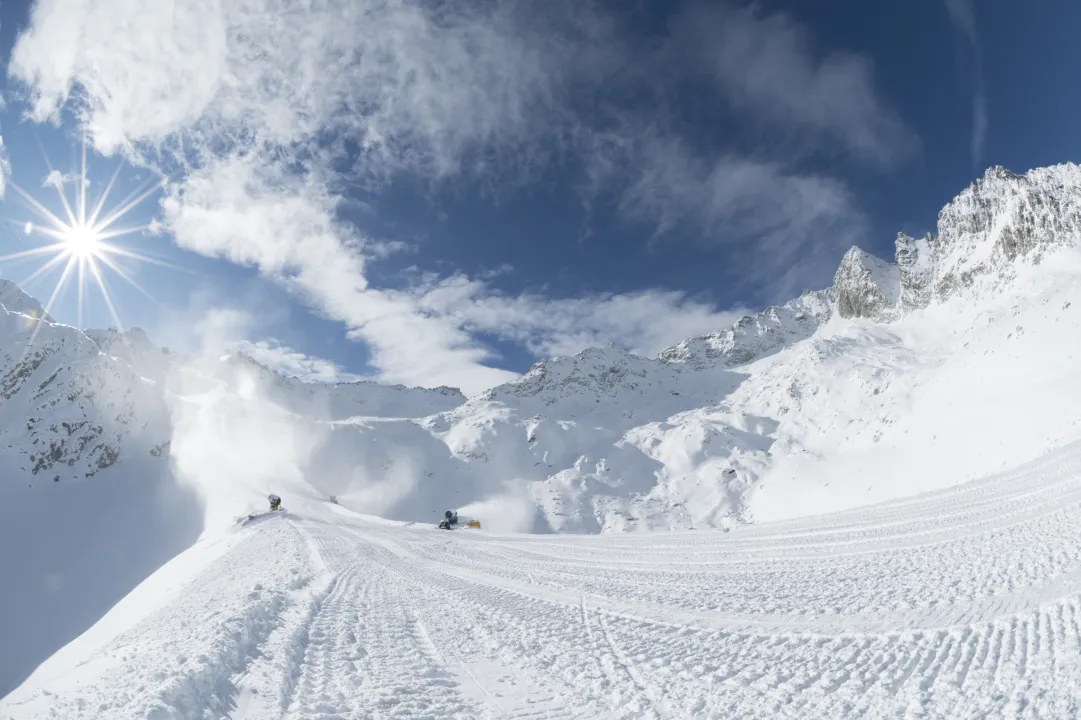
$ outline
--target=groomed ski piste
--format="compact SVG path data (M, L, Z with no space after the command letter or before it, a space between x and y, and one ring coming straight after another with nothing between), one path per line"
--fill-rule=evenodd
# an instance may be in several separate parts
M710 532L585 536L516 535L439 529L370 518L316 498L299 486L284 496L287 512L269 513L200 542L159 570L85 634L46 662L0 705L2 718L652 718L910 718L1078 717L1081 708L1081 445L1075 444L1013 471L943 491L831 515Z

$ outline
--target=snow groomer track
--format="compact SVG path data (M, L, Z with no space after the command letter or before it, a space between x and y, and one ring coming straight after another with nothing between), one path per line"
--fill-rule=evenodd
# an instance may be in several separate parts
M541 718L624 717L808 718L1003 717L1071 718L1081 716L1081 447L1073 446L1010 473L933 494L828 516L721 532L591 536L507 536L378 522L326 504L261 518L224 538L199 544L156 574L90 632L44 665L0 706L0 717L25 718Z

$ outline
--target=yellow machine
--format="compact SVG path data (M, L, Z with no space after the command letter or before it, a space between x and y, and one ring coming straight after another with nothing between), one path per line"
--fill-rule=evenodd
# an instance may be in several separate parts
M467 527L477 528L478 530L481 526L481 523L479 521L473 520L465 523Z

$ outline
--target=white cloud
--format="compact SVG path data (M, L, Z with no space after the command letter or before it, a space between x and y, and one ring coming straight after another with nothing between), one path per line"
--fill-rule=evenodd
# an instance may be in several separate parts
M724 328L739 316L686 300L681 293L644 292L632 295L607 295L556 301L535 293L509 297L492 292L484 282L457 276L442 280L430 277L418 287L400 291L371 288L365 278L364 241L333 221L333 198L296 175L279 175L253 158L235 156L189 176L183 186L170 187L164 205L164 222L182 246L258 268L262 272L283 278L348 327L350 337L367 343L371 350L370 364L378 369L381 380L409 385L454 385L471 394L518 376L514 373L485 366L495 358L472 337L479 331L524 344L538 354L575 352L590 345L617 341L637 351L651 354L687 336Z
M80 182L80 176L75 173L61 173L60 171L53 169L48 174L42 181L42 187L52 187L62 191L64 185L76 183Z
M632 110L604 105L616 67L662 97L648 64L657 57L630 51L612 29L615 23L589 3L421 3L404 0L326 0L299 4L286 0L180 0L164 3L135 0L38 0L12 52L9 74L27 85L34 120L53 119L72 96L100 152L122 151L138 163L169 170L161 224L185 249L254 267L297 288L316 308L345 324L349 337L365 342L382 380L409 384L455 384L470 393L516 376L491 366L493 354L474 337L477 332L524 344L537 353L564 353L613 340L648 354L683 337L724 327L733 317L678 294L656 291L566 299L496 294L485 282L454 276L399 290L373 287L367 272L369 260L408 248L398 241L370 238L338 218L343 186L379 187L401 175L433 182L465 174L496 187L578 152L592 182L614 182L623 214L655 224L661 233L683 225L722 242L753 242L757 278L787 267L811 249L831 248L857 214L845 187L836 180L792 171L780 163L733 156L699 158L671 131L641 130L653 121L606 123ZM875 95L869 62L855 55L813 55L805 31L786 15L724 10L726 45L709 57L717 85L733 105L779 125L793 123L839 142L863 159L886 166L914 141L906 127ZM587 98L592 115L577 112L575 99Z
M553 136L543 131L565 85L599 62L594 43L573 42L576 37L604 31L568 3L550 13L561 27L524 5L423 4L401 0L327 0L299 5L289 0L143 2L139 0L40 0L33 7L30 26L17 38L8 72L30 86L34 119L52 118L79 85L87 102L86 113L96 146L106 150L143 142L159 146L173 142L185 152L266 142L286 149L340 132L354 141L360 173L375 183L401 168L441 176L459 171L470 159L491 166L498 152L514 153L516 162L542 152Z
M42 187L47 187L62 188L66 179L64 175L57 170L51 170L42 183Z
M946 8L951 22L965 44L967 51L959 54L962 66L971 66L973 93L972 103L973 111L971 146L971 152L974 165L981 160L986 140L988 122L982 57L979 46L979 38L976 25L975 6L973 0L945 0Z
M346 323L350 337L369 343L372 353L371 364L380 370L383 380L414 385L457 385L470 392L516 377L512 373L483 366L490 354L449 318L421 314L409 292L372 289L365 278L364 240L333 220L334 200L322 186L302 176L291 175L257 157L234 155L192 173L182 185L170 187L163 203L165 225L183 247L256 267L266 274L284 278L329 315Z
M266 319L261 313L258 317L251 312L234 307L215 306L204 309L193 323L188 324L185 340L195 340L196 346L192 351L204 360L218 358L227 353L241 353L262 365L283 375L311 382L333 383L338 382L351 382L361 378L345 371L330 360L309 356L290 347L273 338L252 341L251 337L268 329Z
M538 355L572 355L584 349L616 342L635 353L651 356L683 339L725 329L746 313L740 310L720 311L710 305L692 300L682 292L650 290L625 294L601 294L576 298L554 299L538 294L505 295L493 291L482 281L459 276L439 280L430 277L430 283L421 289L418 302L424 310L449 315L470 331L489 333L503 339L521 343Z
M193 333L201 347L213 353L219 352L247 333L253 322L252 316L247 312L233 308L213 307L204 312L194 325Z
M658 239L677 230L690 230L705 243L738 247L754 243L753 261L743 263L739 272L746 282L767 286L780 298L803 289L799 283L826 278L834 270L841 253L859 239L866 222L845 184L829 177L787 170L779 164L734 157L699 159L677 138L656 138L637 146L641 156L624 171L631 179L620 200L625 215L655 225Z
M505 341L519 343L538 356L564 356L615 342L638 354L651 356L683 339L725 329L746 313L742 310L719 311L709 304L694 301L681 292L652 290L627 294L599 294L576 298L553 299L541 294L508 295L495 291L482 280L459 275L446 278L428 276L410 292L396 295L392 301L401 311L425 317L432 326L473 333L485 333ZM230 347L287 376L314 382L351 382L362 378L327 360L309 356L273 340L231 342ZM202 335L235 337L251 333L252 319L246 314L220 310L213 313ZM375 333L368 329L353 330L391 355L413 352L417 344L404 333ZM406 363L400 370L382 367L382 380L414 384L431 375L431 369L414 376L413 364ZM473 393L517 376L511 373L489 377L463 374L466 393Z
M815 53L809 31L785 12L763 12L757 4L743 8L727 2L693 7L676 21L675 41L680 48L691 48L693 58L703 58L731 104L783 128L810 130L849 150L856 157L882 167L894 166L919 148L919 140L894 110L884 103L875 88L873 66L865 56L843 52Z

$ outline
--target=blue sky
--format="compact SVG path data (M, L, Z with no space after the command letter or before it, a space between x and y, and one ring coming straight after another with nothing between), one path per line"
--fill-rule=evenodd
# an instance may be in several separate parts
M205 344L243 342L269 364L320 379L362 376L389 382L459 385L472 392L513 377L537 358L613 341L647 355L685 337L723 328L740 314L827 284L841 255L852 243L889 258L896 231L931 231L939 208L992 163L1018 170L1078 159L1077 92L1068 70L1081 8L1063 3L1039 15L1015 3L956 0L902 4L741 2L428 2L325 0L302 11L286 0L234 4L203 1L43 0L0 4L0 49L8 62L0 127L6 149L3 254L19 252L44 241L22 225L36 218L16 186L60 214L56 189L42 185L52 170L77 171L84 136L91 202L120 168L106 207L139 189L158 187L115 226L153 228L115 240L120 246L176 267L116 258L141 291L104 269L122 325L144 327L158 343L195 351ZM96 290L88 289L81 307L84 326L115 324ZM52 313L64 323L80 321L75 286L58 295ZM21 282L41 264L37 259L0 261L0 275ZM27 288L46 301L60 268Z

